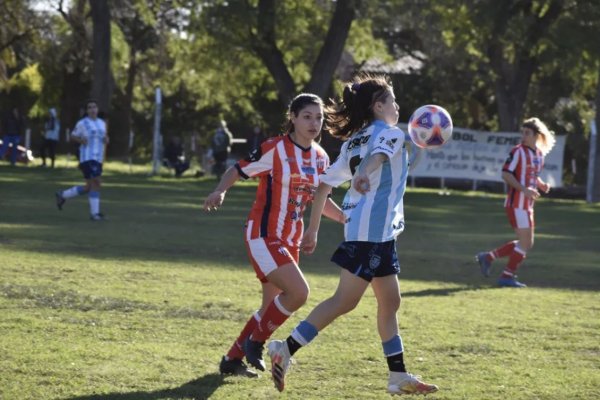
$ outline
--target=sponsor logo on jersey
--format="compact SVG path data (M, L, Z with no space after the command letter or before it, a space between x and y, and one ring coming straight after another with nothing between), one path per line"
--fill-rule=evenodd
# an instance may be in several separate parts
M299 174L292 174L290 178L291 185L293 189L296 193L305 193L312 196L316 189L311 180Z
M311 166L302 166L301 168L304 173L310 175L314 175L315 173L315 169Z
M392 152L393 146L392 148L392 149L391 149L387 147L378 146L374 148L373 151L379 149L387 153L393 154L393 150Z
M346 210L353 209L357 206L357 203L342 203L341 208L342 210Z
M368 142L370 138L370 135L365 135L367 136L358 137L354 138L349 144L347 148L347 150L350 150L356 147L362 146Z
M292 198L290 198L288 202L290 205L294 205L296 207L302 207L304 202L296 200Z
M261 149L259 148L257 148L248 153L248 154L245 160L249 162L253 162L257 161L261 158L262 154Z

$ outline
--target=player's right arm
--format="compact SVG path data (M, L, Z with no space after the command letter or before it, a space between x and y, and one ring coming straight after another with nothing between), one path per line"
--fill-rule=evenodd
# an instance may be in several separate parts
M238 170L235 166L231 166L223 175L219 183L212 193L209 194L205 200L203 208L205 211L209 211L216 210L221 206L224 200L227 190L234 185L237 180L239 180L240 176Z
M82 122L78 122L75 127L71 135L71 140L79 144L86 145L87 145L88 142Z

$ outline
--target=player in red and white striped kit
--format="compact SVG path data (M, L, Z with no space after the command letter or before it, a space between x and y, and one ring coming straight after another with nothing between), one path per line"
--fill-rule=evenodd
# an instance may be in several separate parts
M306 302L309 291L308 285L299 267L299 247L303 234L303 214L308 204L312 202L315 191L319 184L319 175L329 166L329 157L316 140L321 133L324 117L322 100L314 94L299 94L290 104L286 134L266 141L246 158L227 170L216 188L207 198L203 206L206 211L216 210L222 204L227 190L240 178L260 177L255 200L246 224L245 241L250 260L262 285L262 306L249 320L227 354L221 360L220 373L254 377L258 375L242 362L244 355L250 364L261 371L265 370L262 354L264 343L278 327ZM342 210L329 199L322 214L343 224L345 220Z
M477 254L476 258L480 265L482 274L487 277L490 273L492 263L496 258L508 257L508 262L498 281L498 285L502 287L514 287L521 288L527 286L517 280L515 273L526 256L527 252L534 246L534 204L541 192L548 193L551 187L539 177L544 163L544 158L554 146L555 140L553 133L537 118L531 118L524 121L522 125L522 143L512 149L503 167L502 177L509 187L504 205L509 221L517 236L517 240L508 242L489 252L482 252Z

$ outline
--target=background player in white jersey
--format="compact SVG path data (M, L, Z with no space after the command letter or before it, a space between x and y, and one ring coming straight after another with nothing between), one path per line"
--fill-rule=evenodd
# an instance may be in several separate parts
M71 137L76 142L80 144L79 151L80 162L79 167L83 174L86 182L84 186L78 185L65 190L56 192L56 203L59 210L61 211L66 199L86 194L87 192L90 209L90 219L94 221L103 220L104 216L100 211L100 193L102 169L105 147L109 141L107 133L105 121L98 117L98 108L96 100L88 100L86 103L86 116L77 123Z
M510 223L514 230L517 237L517 241L510 241L491 251L478 253L476 258L480 265L481 271L484 276L489 276L493 260L497 258L508 257L508 262L498 281L498 286L522 288L527 286L518 281L515 274L527 253L534 246L534 202L540 195L538 189L545 193L550 192L550 186L539 177L544 161L544 156L550 152L555 142L554 136L544 123L537 118L531 118L524 121L522 125L522 142L511 150L502 170L502 177L509 187L504 205Z
M278 390L284 390L284 378L292 355L301 347L311 342L318 333L338 317L354 309L370 284L373 289L378 303L377 324L389 370L388 392L395 394L424 394L437 391L437 386L425 383L406 371L403 358L403 345L398 330L397 314L400 304L400 292L397 278L400 268L395 247L395 238L404 229L403 198L406 185L408 163L404 132L395 126L398 120L398 109L392 87L385 78L364 76L345 86L341 104L334 104L327 117L331 133L336 137L346 140L336 161L322 176L314 201L309 224L302 241L302 250L310 254L316 247L321 211L332 188L353 180L342 205L346 217L345 228L345 240L333 254L332 260L342 268L338 287L333 296L319 304L293 331L286 341L273 341L269 343L268 352L271 358L273 379Z

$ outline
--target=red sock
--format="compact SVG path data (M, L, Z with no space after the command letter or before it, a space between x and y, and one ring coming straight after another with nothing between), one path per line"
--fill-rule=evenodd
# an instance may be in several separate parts
M493 259L505 257L511 255L511 254L515 248L517 242L515 241L510 241L492 251L492 255Z
M241 359L244 357L245 353L243 349L243 344L247 338L258 325L260 318L257 312L249 319L236 340L226 355L229 360L234 359Z
M279 296L277 296L268 306L258 325L252 333L251 340L259 342L265 342L279 326L283 324L289 317L292 313L286 310L279 301Z
M506 268L503 272L502 277L511 277L515 274L521 263L526 257L526 252L515 246L515 247L509 258Z

